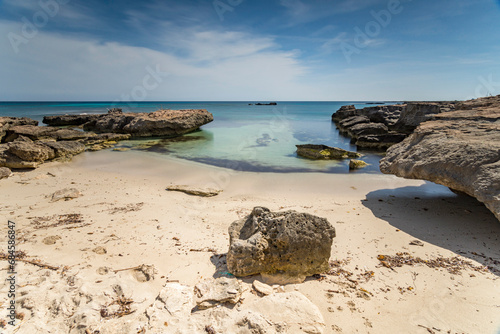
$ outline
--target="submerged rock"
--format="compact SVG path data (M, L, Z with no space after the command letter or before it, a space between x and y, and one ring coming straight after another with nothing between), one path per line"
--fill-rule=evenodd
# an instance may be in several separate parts
M330 256L332 243L335 236L335 230L326 219L304 213L299 213L294 211L276 212L270 212L268 208L256 207L248 217L234 222L229 226L230 245L227 257L227 264L229 272L236 276L246 276L260 274L267 278L267 282L272 282L274 277L282 283L289 282L301 282L308 276L328 271L329 267L328 263Z
M368 166L369 164L361 160L351 159L349 162L349 168L350 170L354 170L364 168Z
M320 160L337 159L356 158L361 157L361 154L334 147L330 147L325 145L319 145L308 144L304 145L296 145L297 149L297 155L306 158Z
M456 191L462 192L474 197L484 203L500 220L500 96L463 102L460 108L472 108L467 110L460 110L442 113L434 116L435 120L423 123L404 141L391 147L380 163L380 168L383 173L392 174L406 178L428 180L448 187Z

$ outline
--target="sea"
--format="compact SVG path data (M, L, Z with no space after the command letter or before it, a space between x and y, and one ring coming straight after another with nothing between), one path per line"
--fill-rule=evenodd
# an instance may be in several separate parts
M120 142L116 147L133 150L139 150L166 158L173 157L240 171L279 173L380 173L378 165L383 153L372 151L357 150L356 146L350 143L350 139L341 135L331 119L331 115L343 105L354 105L358 108L380 104L393 104L398 102L363 101L307 102L277 102L277 105L255 105L255 103L269 103L264 101L214 102L200 102L12 102L0 102L0 116L30 117L42 123L43 116L67 114L83 114L106 113L109 108L122 108L124 112L150 112L160 109L206 109L214 115L214 121L201 127L198 131L173 139L151 138L132 140ZM359 152L364 156L360 159L370 164L366 168L356 171L349 171L348 160L315 161L298 157L295 150L297 144L322 144ZM127 154L126 151L109 151L115 154Z

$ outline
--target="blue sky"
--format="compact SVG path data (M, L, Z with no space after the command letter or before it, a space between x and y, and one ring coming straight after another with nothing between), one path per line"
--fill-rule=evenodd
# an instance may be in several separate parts
M186 0L182 1L60 0L1 0L0 5L0 100L154 100L175 101L198 100L319 100L323 101L372 100L415 100L464 99L500 93L500 1L486 0L267 0Z

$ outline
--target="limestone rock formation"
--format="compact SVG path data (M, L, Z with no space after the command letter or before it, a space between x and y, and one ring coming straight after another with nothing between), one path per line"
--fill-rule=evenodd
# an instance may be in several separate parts
M267 208L255 207L250 215L243 219L234 222L229 226L230 245L227 257L227 264L229 272L236 276L247 276L261 273L268 282L278 281L282 283L289 282L302 282L307 276L327 271L329 267L328 263L330 256L332 243L335 236L335 230L326 219L304 213L299 213L294 211L276 212L270 212Z
M20 125L31 125L35 126L38 125L38 121L36 121L32 119L24 117L20 118L16 117L0 117L0 142L2 142L7 130L11 128L12 127Z
M106 132L130 134L133 137L144 137L159 136L174 137L197 130L201 126L213 121L213 115L204 109L193 110L189 109L187 110L160 110L149 113L122 113L114 112L102 115L88 122L83 125L84 130L100 133Z
M64 115L48 116L44 116L42 123L52 126L79 126L96 119L101 115L98 114L83 114L79 115Z
M500 219L500 96L463 102L458 110L434 115L434 120L423 123L405 140L389 149L385 158L380 161L380 168L382 172L412 179L423 179L444 185L454 190L465 193L476 198L483 203ZM464 110L460 108L470 108Z
M324 145L305 144L307 145L296 145L297 149L297 155L303 157L310 159L323 160L333 159L337 159L356 158L361 157L361 154L334 147L331 147Z
M455 102L408 102L398 105L371 106L360 109L356 109L353 105L342 107L332 115L332 121L336 122L340 133L351 138L351 142L360 148L385 150L389 147L404 140L420 123L430 120L437 114L455 109Z

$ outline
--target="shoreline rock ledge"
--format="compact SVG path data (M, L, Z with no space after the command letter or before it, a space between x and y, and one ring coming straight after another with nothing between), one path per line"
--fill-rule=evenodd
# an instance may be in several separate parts
M107 114L83 115L45 116L42 123L55 126L64 125L73 125L78 126L82 125L85 131L91 131L97 133L112 133L129 134L132 138L143 137L176 137L196 130L203 125L213 121L213 115L205 109L163 110L147 113L125 113L120 109L111 109Z
M334 227L325 219L305 213L300 213L295 211L273 212L263 207L255 207L250 215L240 220L234 222L229 226L230 245L227 257L228 272L238 277L260 274L266 283L273 284L302 283L306 277L328 271L332 244L335 233Z
M453 190L465 193L484 203L500 221L500 96L489 97L458 103L455 111L445 112L435 115L433 120L420 124L412 134L402 142L393 146L388 150L385 158L380 161L380 170L384 173L411 179L421 179L431 181L448 187Z

